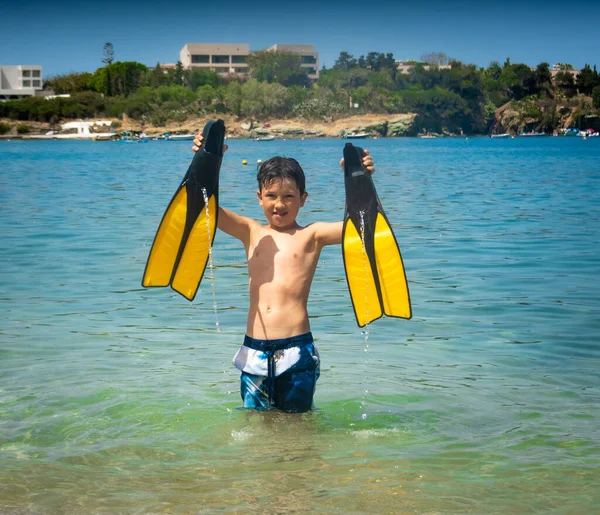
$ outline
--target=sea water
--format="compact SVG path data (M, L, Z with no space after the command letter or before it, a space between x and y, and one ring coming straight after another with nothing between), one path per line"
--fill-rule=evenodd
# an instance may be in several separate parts
M413 320L381 319L369 325L369 351L354 318L339 246L323 249L309 300L311 324L322 359L314 412L300 415L240 410L239 373L230 362L243 337L248 300L245 252L238 241L218 231L213 249L215 297L206 276L193 304L167 288L142 289L140 281L157 226L191 159L190 142L158 141L143 145L121 145L111 142L23 141L0 142L0 512L9 514L174 513L591 513L600 511L600 138L449 139L386 139L362 141L376 159L375 183L402 250L413 305ZM256 161L278 154L294 157L305 167L309 196L298 222L341 221L344 209L343 176L339 167L344 141L331 139L260 142L231 140L221 171L221 204L245 216L265 220L256 198ZM212 304L218 305L219 333Z

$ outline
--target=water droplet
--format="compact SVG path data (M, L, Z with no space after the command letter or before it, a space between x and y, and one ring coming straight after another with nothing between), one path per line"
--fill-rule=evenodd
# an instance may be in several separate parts
M365 412L364 414L363 412L362 417L363 420L367 418L367 414Z

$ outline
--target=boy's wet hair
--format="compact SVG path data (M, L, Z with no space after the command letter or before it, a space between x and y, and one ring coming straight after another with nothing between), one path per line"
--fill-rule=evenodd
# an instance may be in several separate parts
M275 156L263 162L259 169L257 176L259 190L271 184L275 180L288 178L293 179L296 183L301 195L305 194L305 178L304 171L296 160L292 158L283 157L279 156Z

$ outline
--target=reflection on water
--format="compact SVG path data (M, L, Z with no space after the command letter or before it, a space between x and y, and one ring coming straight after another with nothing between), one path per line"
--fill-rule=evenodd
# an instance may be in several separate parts
M599 482L599 288L596 282L600 220L598 142L551 138L502 140L473 139L377 140L368 145L377 165L376 185L400 244L410 284L414 315L411 321L382 319L370 325L368 352L352 311L339 248L326 248L319 263L309 303L312 327L323 363L315 400L318 410L304 415L240 410L239 378L230 361L242 339L248 302L244 252L235 240L218 232L214 247L215 299L221 331L217 333L210 280L205 279L192 305L168 289L144 290L139 283L157 225L190 160L187 144L156 142L141 147L83 142L13 142L0 144L0 217L2 273L0 277L0 510L4 513L281 513L314 511L328 513L591 513L600 511ZM299 222L340 220L343 213L342 177L338 165L343 146L338 140L273 142L269 148L232 140L221 174L221 203L244 215L263 219L255 198L255 171L237 165L278 153L296 157L306 170L309 196Z

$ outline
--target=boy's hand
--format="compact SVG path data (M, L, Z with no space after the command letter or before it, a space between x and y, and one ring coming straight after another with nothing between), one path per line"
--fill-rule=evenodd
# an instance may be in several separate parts
M371 174L375 173L376 170L374 166L374 162L372 157L370 155L368 150L364 149L364 155L362 161L363 167ZM344 168L344 159L342 158L340 162L340 165L342 169L343 172Z
M199 131L195 138L194 137L192 149L195 153L196 152L201 148L203 139L202 132L203 131ZM225 144L224 144L223 148L223 152L227 151L229 145Z

